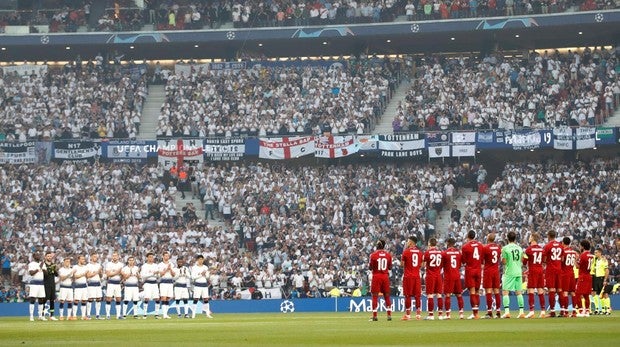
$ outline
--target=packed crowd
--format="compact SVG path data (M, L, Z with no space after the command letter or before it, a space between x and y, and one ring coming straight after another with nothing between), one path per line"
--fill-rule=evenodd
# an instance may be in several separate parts
M131 66L107 65L99 54L94 60L83 64L80 59L68 64L59 71L50 66L45 74L20 75L15 72L0 76L0 134L4 134L7 140L24 141L34 139L44 140L82 138L133 138L138 134L142 111L142 107L147 95L146 77L132 76Z
M529 58L508 58L493 54L483 59L432 57L417 61L415 74L411 80L411 86L405 99L399 106L392 124L394 132L408 131L469 128L474 129L485 129L546 128L562 125L572 126L602 124L620 104L620 82L616 70L620 63L616 54L607 50L586 48L582 51L562 54L556 51L542 54L532 53Z
M243 70L209 71L200 69L188 75L169 75L166 85L166 96L156 133L158 137L183 136L281 135L331 132L335 134L369 132L381 115L398 82L400 70L400 63L387 60L368 59L364 57L358 60L352 59L345 65L335 63L328 67L258 67Z

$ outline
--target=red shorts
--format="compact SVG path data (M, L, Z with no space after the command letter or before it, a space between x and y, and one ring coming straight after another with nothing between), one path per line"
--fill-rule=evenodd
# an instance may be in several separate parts
M570 273L566 273L562 275L561 288L563 291L570 292L575 292L576 288L576 280L573 272L572 269Z
M451 294L462 294L462 287L460 278L448 278L444 279L444 294L448 295Z
M553 270L549 271L545 271L545 284L546 288L550 289L561 288L561 271L556 271Z
M373 275L372 279L371 288L371 293L375 294L382 293L389 296L390 294L390 286L389 277L386 275Z
M481 269L467 269L466 267L465 272L465 287L468 288L475 288L477 294L477 290L480 288L481 282Z
M427 295L432 294L441 294L443 290L442 281L441 275L430 275L429 277L428 273L425 278L426 292Z
M421 280L419 277L411 276L406 276L408 277L403 277L403 295L408 296L420 296L421 294Z
M483 288L488 289L493 289L497 288L497 289L501 288L500 281L500 276L499 271L488 271L490 272L485 271L484 273L483 280Z
M587 295L591 294L592 290L592 277L590 276L580 276L577 281L576 288L576 294L581 295Z
M529 272L528 270L527 284L527 288L533 289L534 288L545 288L545 283L543 273L542 271L534 271L530 270Z

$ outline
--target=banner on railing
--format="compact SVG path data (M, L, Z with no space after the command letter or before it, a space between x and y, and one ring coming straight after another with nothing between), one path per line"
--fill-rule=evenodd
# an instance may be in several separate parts
M19 65L11 66L6 66L2 67L3 72L5 76L11 74L17 73L18 75L25 76L35 75L38 76L42 76L46 74L48 70L48 65L24 64Z
M577 150L584 149L590 149L596 147L596 128L590 127L579 127L575 129L575 147Z
M450 152L449 133L428 133L427 136L427 142L428 152L429 158L443 158L450 157Z
M201 167L204 161L203 148L203 141L196 139L178 139L174 140L159 140L157 150L159 164L163 166L165 169L169 169L173 166L179 167L186 164L189 165Z
M56 142L54 143L52 160L56 162L90 163L94 163L99 154L100 148L99 144L92 141L68 141L66 142Z
M38 158L36 150L36 145L37 143L33 141L27 142L18 142L14 143L10 142L0 142L0 164L23 164L36 163Z
M245 147L245 140L242 138L212 138L204 140L204 153L207 161L235 161L239 160L244 156L246 148Z
M315 144L315 156L322 158L337 158L346 157L356 153L360 150L360 143L356 140L354 136L322 136L316 138Z
M476 152L476 132L451 132L452 140L451 157L470 157L475 156Z
M425 151L425 134L414 134L379 135L379 149L382 157L416 157L423 156Z
M308 155L314 154L315 149L314 136L307 136L305 137L293 137L271 138L263 138L259 139L259 157L265 159L293 159Z
M101 143L101 150L102 156L101 160L105 162L126 163L145 163L149 157L157 157L157 141L144 141L136 140L132 141L128 140L114 140L112 141L105 141Z

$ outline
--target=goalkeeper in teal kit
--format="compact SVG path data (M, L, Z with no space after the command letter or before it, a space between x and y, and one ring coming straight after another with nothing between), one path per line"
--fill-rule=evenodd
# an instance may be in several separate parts
M502 279L503 303L505 312L500 318L510 318L510 303L509 292L514 291L516 295L520 311L518 318L525 318L524 309L524 301L522 293L522 269L523 249L515 243L516 235L514 232L509 232L507 236L509 243L502 248L502 263L504 266L504 273Z

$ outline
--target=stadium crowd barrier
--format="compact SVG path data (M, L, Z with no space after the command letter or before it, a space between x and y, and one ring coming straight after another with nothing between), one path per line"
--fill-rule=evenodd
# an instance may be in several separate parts
M190 139L185 138L158 140L75 140L48 142L29 141L25 142L0 142L0 164L16 164L60 162L96 162L139 163L158 162L167 168L185 162L195 164L214 161L233 161L248 157L285 160L309 156L332 159L364 154L390 158L420 158L475 157L479 150L535 150L539 149L580 150L619 144L619 127L564 127L555 129L529 130L464 131L383 135L307 136L293 136L262 138L242 137Z

